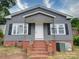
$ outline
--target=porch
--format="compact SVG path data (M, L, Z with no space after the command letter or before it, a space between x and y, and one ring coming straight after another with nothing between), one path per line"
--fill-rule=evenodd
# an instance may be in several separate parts
M29 33L34 32L34 40L50 40L54 39L54 35L51 35L50 24L54 24L54 20L55 16L42 12L38 12L30 14L24 16L25 20L24 19L24 23L27 23L29 28L28 29L28 33L30 29L31 32ZM33 25L35 26L31 28L32 25ZM30 24L30 25L29 26L29 24ZM33 28L33 29L32 30L32 28ZM47 39L47 37L48 37L48 38ZM32 41L33 41L33 40L32 39Z

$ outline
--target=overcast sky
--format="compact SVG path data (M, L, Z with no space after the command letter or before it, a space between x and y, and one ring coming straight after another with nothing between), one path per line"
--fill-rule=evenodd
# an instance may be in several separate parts
M12 13L19 11L22 9L29 8L32 6L37 5L39 4L44 5L48 8L54 9L61 12L72 15L76 17L79 17L79 0L17 0L16 3L16 5L11 8L10 11Z

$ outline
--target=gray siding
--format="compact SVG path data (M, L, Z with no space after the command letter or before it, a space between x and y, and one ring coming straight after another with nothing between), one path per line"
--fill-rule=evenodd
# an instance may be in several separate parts
M72 34L71 25L69 21L65 19L67 18L66 17L61 15L54 12L53 12L39 8L31 10L30 10L16 15L12 17L12 19L11 20L7 20L6 27L6 33L4 39L5 37L5 42L6 40L9 41L24 40L34 40L35 38L35 27L36 26L32 25L32 29L31 30L32 34L30 35L8 35L9 28L9 24L14 23L25 23L23 22L34 23L35 21L39 21L39 20L43 22L44 21L46 23L52 23L54 20L54 23L60 24L60 23L64 24L68 24L69 35L59 35L55 36L55 40L72 40ZM51 14L52 15L56 16L56 18L53 18L45 15L39 14L31 16L24 18L22 17L25 15L27 15L33 12L37 12L35 11L40 11ZM47 32L47 26L44 26L44 39L47 40L54 40L54 37L52 35L48 35Z
M68 25L68 29L69 31L68 30L69 34L67 35L48 35L47 30L47 26L45 24L44 29L44 38L47 40L55 40L53 39L58 40L72 40L72 33L71 24L69 22L65 23L61 23L63 22L59 23L57 21L57 24L67 24ZM66 22L65 20L64 22Z
M23 41L27 40L25 41L29 40L30 40L30 41L34 39L35 35L35 25L32 25L31 28L31 34L29 35L8 35L9 29L9 24L11 24L11 21L10 23L11 20L8 20L7 23L6 29L6 33L5 38L4 36L5 41L20 41L25 40ZM20 21L20 23L21 23L21 22Z

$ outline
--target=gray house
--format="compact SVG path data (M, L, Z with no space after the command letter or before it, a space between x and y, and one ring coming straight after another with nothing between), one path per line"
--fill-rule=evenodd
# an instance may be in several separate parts
M37 6L24 10L17 12L11 15L11 18L8 19L6 23L6 30L4 40L5 38L4 43L5 46L9 46L22 45L22 47L26 48L31 45L40 46L40 47L44 45L41 45L46 42L47 46L52 47L53 52L54 51L58 50L56 51L71 51L72 49L73 42L72 37L71 23L70 22L67 18L68 15L65 14L49 8L47 8L43 6ZM50 48L49 48L50 50L52 49ZM35 43L37 44L34 44Z

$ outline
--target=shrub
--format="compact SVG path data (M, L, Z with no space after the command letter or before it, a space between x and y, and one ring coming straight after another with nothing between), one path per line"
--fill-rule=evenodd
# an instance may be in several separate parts
M3 45L3 36L4 38L3 32L4 31L0 30L0 45Z
M3 32L4 31L0 30L0 38L3 38L4 37Z
M75 45L79 46L79 36L75 36L73 37L74 45Z
M0 39L0 45L3 45L3 41L4 41L1 37Z

